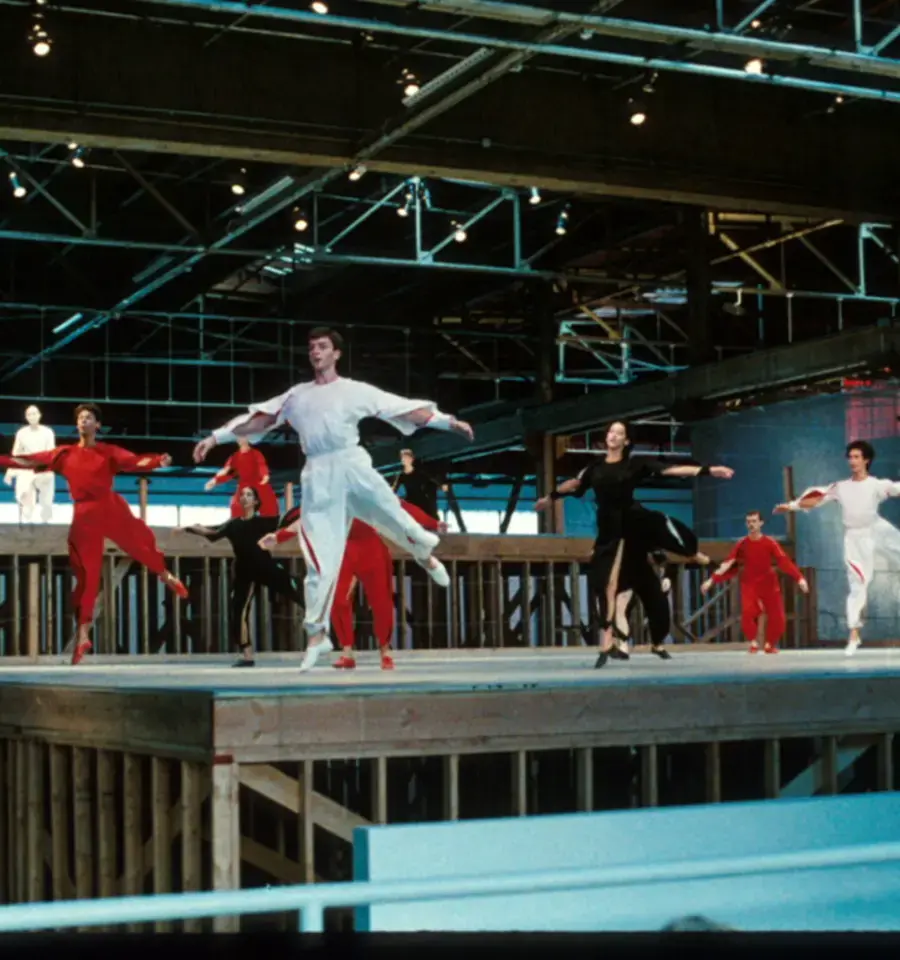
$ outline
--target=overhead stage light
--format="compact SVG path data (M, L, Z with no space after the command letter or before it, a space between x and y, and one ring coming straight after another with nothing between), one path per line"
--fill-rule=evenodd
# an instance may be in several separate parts
M298 232L304 232L308 229L309 223L307 218L303 211L298 208L294 208L294 229Z
M744 70L747 74L754 75L762 75L764 71L764 61L759 58L752 58L745 63Z
M635 126L641 126L647 121L647 113L645 107L638 101L634 99L630 99L628 103L629 113L629 122Z
M232 179L231 186L231 191L234 196L243 196L246 192L246 176L247 172L245 168L241 168L238 174Z
M458 243L466 242L467 237L467 233L464 227L459 223L453 220L452 224L454 228L453 239Z
M529 203L533 205L538 205L541 201L541 196L538 188L534 186L530 188L530 194Z
M86 160L87 150L83 147L75 145L73 149L70 144L70 149L72 149L72 154L70 159L71 165L78 169L83 169L86 164Z
M9 178L13 194L15 198L20 199L25 197L27 193L26 189L22 184L15 172L10 172Z
M322 0L315 0L310 5L310 9L315 13L323 15L328 14L329 10L328 4Z
M34 54L39 57L46 57L51 51L52 41L46 28L43 14L35 13L29 38Z
M564 236L567 232L569 216L569 205L567 204L561 212L558 219L555 232L559 236Z
M366 172L366 167L363 165L359 165L350 172L348 176L351 181L359 181Z

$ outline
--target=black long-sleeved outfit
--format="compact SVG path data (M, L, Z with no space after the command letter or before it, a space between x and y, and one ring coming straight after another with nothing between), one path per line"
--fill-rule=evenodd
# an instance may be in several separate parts
M441 483L420 467L414 466L412 471L400 473L397 484L397 489L399 494L399 487L403 486L403 498L409 503L418 507L431 517L439 520L437 501Z
M614 585L616 594L631 589L641 601L650 627L653 647L662 645L671 630L671 611L660 581L648 559L648 554L657 549L688 557L698 553L697 537L686 525L659 512L646 509L634 500L635 489L660 474L670 465L654 459L625 457L622 461L610 462L600 457L583 471L574 495L580 497L592 489L597 501L597 534L589 568L589 581L602 615L598 625L602 631L614 622L615 605L608 602L607 593L610 584ZM597 610L592 604L592 621Z
M256 515L250 518L233 518L208 533L189 527L186 531L201 536L212 543L225 538L230 542L234 555L231 601L231 625L236 637L238 646L247 646L249 634L247 619L255 585L269 588L274 593L285 597L302 606L304 602L302 583L297 579L268 552L258 546L258 541L266 535L275 531L279 522L278 517L263 517Z

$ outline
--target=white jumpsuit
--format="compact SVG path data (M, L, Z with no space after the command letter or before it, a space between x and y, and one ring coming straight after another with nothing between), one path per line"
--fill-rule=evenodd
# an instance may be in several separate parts
M404 509L385 478L374 469L370 455L359 443L359 421L369 416L381 419L407 435L414 433L418 426L396 418L422 408L437 413L434 402L406 399L350 378L340 378L325 384L310 382L299 384L287 392L264 403L254 405L213 434L218 444L234 440L233 430L252 419L254 414L263 413L275 416L276 421L249 439L254 442L281 424L289 423L297 433L307 460L301 474L302 516L298 534L306 565L305 593L306 603L305 625L309 635L327 631L338 577L352 520L358 518L422 562L428 558L439 542L439 537L420 526Z
M849 586L846 608L848 627L852 630L861 628L868 590L874 575L875 553L879 553L900 563L900 531L878 513L879 505L888 498L900 496L900 482L870 476L860 481L848 479L824 487L808 489L792 503L795 508L804 499L816 498L815 506L829 502L836 502L841 506L844 531L844 557Z
M33 470L16 468L6 471L6 482L15 481L15 495L19 505L21 521L27 522L31 520L36 501L40 502L40 517L45 524L51 520L55 486L55 475L50 471L37 473ZM51 428L40 424L36 426L26 425L17 431L12 452L13 456L37 453L52 450L55 446L55 434Z

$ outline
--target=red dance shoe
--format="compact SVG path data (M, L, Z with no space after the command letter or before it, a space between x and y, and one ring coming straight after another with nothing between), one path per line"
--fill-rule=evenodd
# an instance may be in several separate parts
M335 669L354 669L356 666L356 662L353 656L345 654L332 664Z
M189 591L179 578L175 577L173 573L167 572L162 579L166 586L178 595L181 599L186 600L189 598Z
M777 654L779 651L777 645L770 644L766 643L764 647L764 654Z
M71 664L74 666L80 663L84 656L92 650L92 642L89 640L85 640L77 644L73 653Z
M754 654L759 653L759 646L756 641L752 641L749 646L749 653Z
M393 670L395 667L394 661L386 648L381 653L381 670Z

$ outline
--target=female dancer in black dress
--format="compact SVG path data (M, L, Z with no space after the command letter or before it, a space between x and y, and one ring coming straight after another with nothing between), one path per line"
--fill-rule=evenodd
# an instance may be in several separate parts
M279 523L278 516L259 516L260 498L254 487L246 486L240 490L239 496L243 514L215 528L193 525L180 530L205 538L212 543L226 538L230 543L234 554L231 600L231 626L243 655L233 666L238 667L254 667L253 647L249 639L248 617L255 586L268 587L274 594L284 596L302 607L304 602L302 582L295 578L268 552L259 547L259 541L266 535L275 531Z
M655 549L666 550L680 555L694 545L673 532L661 514L643 509L634 500L634 491L652 478L662 476L691 478L705 474L729 480L734 471L724 466L671 465L649 458L631 458L628 426L618 420L609 426L606 436L606 456L595 460L575 478L565 481L551 495L536 501L536 510L546 509L553 500L572 495L580 497L591 488L595 492L597 507L597 533L588 573L593 592L602 608L599 623L602 635L596 667L604 667L614 647L613 625L619 584L627 582L641 600L651 628L651 650L659 657L669 659L664 643L670 624L669 606L658 579L649 564L646 554ZM599 612L592 608L592 620Z

